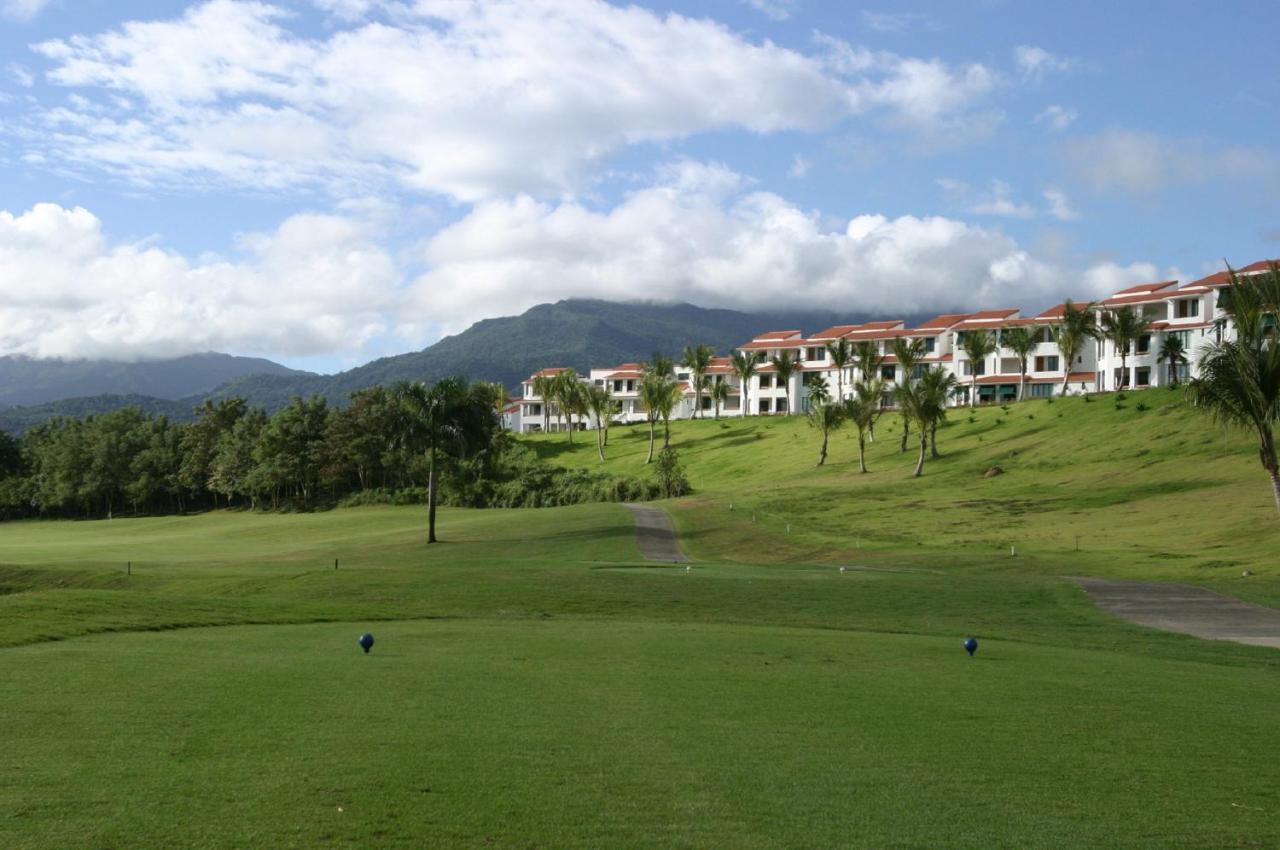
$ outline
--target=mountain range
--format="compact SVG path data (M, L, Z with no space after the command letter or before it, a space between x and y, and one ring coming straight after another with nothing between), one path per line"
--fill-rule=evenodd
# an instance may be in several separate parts
M56 415L81 416L130 405L183 420L205 399L242 396L251 404L274 411L295 396L321 395L334 404L344 403L355 389L407 380L431 382L450 375L501 382L514 393L523 379L544 366L571 366L584 374L590 367L648 359L655 351L679 357L684 345L704 343L723 353L767 330L791 328L812 332L828 326L868 318L835 313L782 311L759 314L681 304L623 303L583 299L571 299L533 307L521 315L483 320L418 352L383 358L341 373L324 375L294 370L268 360L210 353L172 359L125 363L97 360L58 361L9 356L0 358L0 409L0 429L17 433Z

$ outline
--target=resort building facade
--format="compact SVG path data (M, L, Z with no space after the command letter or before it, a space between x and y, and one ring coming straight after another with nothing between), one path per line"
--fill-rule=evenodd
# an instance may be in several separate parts
M844 340L855 353L869 345L875 356L875 374L884 384L883 406L893 407L893 389L908 378L896 352L916 341L915 378L928 368L944 368L957 379L953 405L968 405L974 392L977 404L1004 403L1018 399L1164 386L1193 378L1204 345L1230 337L1232 331L1221 303L1231 278L1225 270L1181 286L1174 280L1132 286L1099 301L1075 300L1077 308L1088 307L1099 330L1126 307L1142 318L1143 332L1127 346L1106 335L1087 340L1067 363L1056 341L1066 302L1025 318L1016 307L940 315L909 329L901 319L832 326L806 337L800 329L768 331L738 346L736 352L754 359L755 368L745 387L727 355L712 359L698 412L693 376L687 366L676 366L672 374L681 386L682 398L670 417L772 415L808 412L819 377L827 398L848 398L862 375L855 356L840 369L832 361L831 347ZM612 422L629 423L648 420L640 395L644 364L627 363L593 370L580 380L608 388L617 406ZM544 369L524 382L517 431L594 427L590 416L545 417L543 411L556 408L535 393L535 378L562 373L564 369ZM1029 329L1035 341L1022 371L1018 355L1006 345L1006 333L1020 327ZM967 334L986 334L994 343L994 351L975 363L964 351ZM717 410L708 387L717 382L729 383L727 399ZM1267 260L1237 270L1237 277L1266 273L1273 261ZM1164 340L1178 337L1182 358L1171 357ZM778 374L777 361L794 361L791 375Z

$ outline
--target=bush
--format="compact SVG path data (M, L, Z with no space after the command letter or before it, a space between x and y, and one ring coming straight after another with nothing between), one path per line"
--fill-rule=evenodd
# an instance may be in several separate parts
M682 466L679 461L678 452L673 448L668 446L659 453L656 470L658 488L665 497L672 498L684 495L692 491Z
M1139 412L1146 412L1149 408L1144 402L1140 401L1135 405L1135 409Z

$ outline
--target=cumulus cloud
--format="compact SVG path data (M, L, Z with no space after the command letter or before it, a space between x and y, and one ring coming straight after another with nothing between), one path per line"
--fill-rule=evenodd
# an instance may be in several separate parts
M901 12L883 12L868 10L862 10L861 17L864 25L877 32L884 33L899 33L904 32L915 27L936 28L936 22L929 16L921 13Z
M1041 192L1048 205L1048 214L1059 221L1069 221L1078 219L1079 215L1073 207L1066 193L1057 187L1049 187Z
M1017 201L1014 197L1012 187L1007 183L998 179L993 179L990 191L981 197L970 208L970 212L976 214L1020 218L1030 218L1036 214L1035 208L1028 204Z
M0 17L24 22L34 19L52 0L0 0Z
M104 357L122 359L174 355L214 349L248 353L298 356L355 350L386 329L386 316L393 303L400 274L386 252L372 243L361 225L337 216L302 214L287 219L273 232L242 235L232 256L192 259L147 243L111 243L100 220L87 210L45 203L18 214L0 210L0 353L19 353L41 357Z
M857 115L884 116L910 129L954 127L995 87L996 74L980 64L953 66L941 61L862 50L832 39L821 39L817 55L748 40L718 22L587 0L427 1L394 5L378 22L360 19L372 6L365 0L317 0L351 22L323 38L304 37L284 9L261 2L210 0L171 20L130 22L105 33L45 42L36 48L52 64L46 79L93 98L91 104L47 108L26 131L31 148L51 160L112 171L136 183L276 187L320 184L362 194L383 182L469 201L519 193L555 197L583 193L610 157L629 145L677 140L708 131L817 130Z
M1166 188L1182 184L1229 181L1248 184L1254 188L1273 192L1280 188L1280 159L1274 152L1258 148L1238 147L1213 148L1197 140L1167 138L1150 133L1117 129L1112 129L1096 135L1071 139L1063 148L1068 164L1089 187L1100 192L1119 192L1137 195L1149 195Z
M635 192L611 209L595 210L576 202L546 203L527 196L485 202L426 242L424 262L429 269L410 287L411 314L451 317L458 328L502 303L505 312L515 312L544 301L573 296L624 300L651 299L744 309L807 307L888 314L1001 305L1046 305L1062 294L1080 288L1069 271L1035 258L1004 233L941 217L859 215L832 230L820 214L800 209L773 193L751 190L722 167L687 163L654 186Z
M1072 70L1076 65L1075 60L1056 55L1038 46L1022 45L1014 49L1014 64L1023 78L1029 80L1039 80L1049 73L1060 73Z
M755 9L770 19L776 21L789 20L797 4L797 0L741 0L742 3Z
M1077 120L1078 114L1077 110L1057 104L1051 104L1035 116L1034 123L1042 123L1057 131L1065 130Z

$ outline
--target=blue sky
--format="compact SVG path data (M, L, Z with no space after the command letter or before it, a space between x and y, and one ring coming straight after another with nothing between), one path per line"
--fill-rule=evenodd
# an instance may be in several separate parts
M1279 78L1244 44L1280 23L1275 3L821 3L816 0L733 0L625 5L592 0L307 0L179 2L0 0L0 353L138 358L213 349L265 356L326 372L425 345L474 321L563 297L650 298L738 308L812 307L875 315L1008 305L1034 309L1158 278L1192 279L1220 267L1280 255Z

